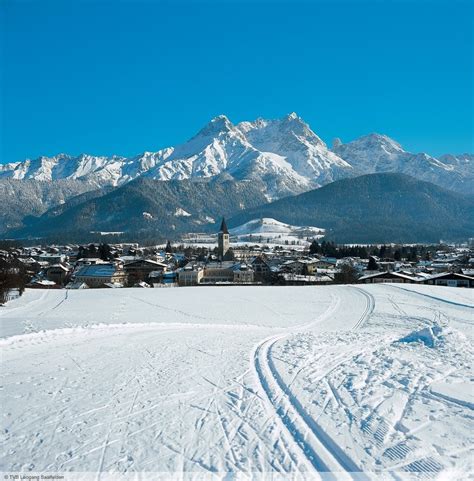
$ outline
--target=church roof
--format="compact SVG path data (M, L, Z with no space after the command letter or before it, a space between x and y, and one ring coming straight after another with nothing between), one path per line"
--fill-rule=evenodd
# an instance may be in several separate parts
M229 232L226 223L225 219L223 216L222 220L219 233L220 232L221 232L225 234L229 234Z

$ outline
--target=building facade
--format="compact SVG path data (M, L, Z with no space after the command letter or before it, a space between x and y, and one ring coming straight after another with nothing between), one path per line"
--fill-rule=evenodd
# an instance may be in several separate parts
M85 283L88 287L95 288L106 287L105 284L125 284L126 280L126 273L120 266L110 263L103 263L105 264L88 265L81 267L74 275L74 283Z

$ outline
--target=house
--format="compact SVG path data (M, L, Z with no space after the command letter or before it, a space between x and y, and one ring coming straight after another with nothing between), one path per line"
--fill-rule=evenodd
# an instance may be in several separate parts
M236 264L233 269L234 274L233 279L233 283L245 284L254 282L254 272L252 268L246 264Z
M86 283L89 287L94 288L104 287L107 284L124 284L126 280L126 273L121 267L112 263L102 263L104 264L86 265L81 267L74 275L74 283Z
M272 271L269 264L265 260L264 256L260 255L254 258L251 262L251 266L254 272L254 277L256 281L267 281L271 279L272 275Z
M474 277L462 274L450 272L434 275L421 281L421 283L431 285L445 286L454 287L459 287L474 288Z
M45 262L49 264L54 264L63 263L67 261L68 259L66 255L57 253L42 253L37 256L39 262Z
M332 258L326 257L328 258L322 258L318 260L315 260L314 265L316 269L325 269L332 268L336 267L337 263L337 259L336 258Z
M234 283L234 269L235 263L232 261L225 261L223 262L211 262L207 264L204 269L204 274L201 280L201 283L211 284L222 283Z
M307 259L296 259L298 260L293 260L285 262L282 269L283 271L288 272L299 275L312 275L316 272L318 264L319 266L321 261L314 259L309 260Z
M179 286L194 286L199 285L204 275L204 270L202 266L196 265L188 265L183 268L178 269L177 273L178 277L178 282Z
M59 285L64 285L69 277L70 272L70 268L67 267L61 264L54 264L54 265L47 267L44 272L47 280L52 281Z
M76 266L90 265L103 264L107 264L107 262L100 258L79 258L75 263Z
M164 272L168 269L168 265L164 263L147 259L138 259L131 262L125 263L123 267L127 275L129 284L133 285L139 282L144 281L148 281L149 277L152 272Z
M152 287L161 287L165 285L167 286L174 285L178 282L178 275L176 271L157 271L159 270L150 272L148 279L148 282L154 286Z
M190 263L183 268L177 270L179 286L193 286L201 284L212 284L229 283L246 284L254 282L254 271L252 267L244 263L229 261L223 262L210 262L204 265L199 263L195 264Z
M414 283L419 281L415 277L404 274L397 272L385 271L360 277L358 281L361 283Z

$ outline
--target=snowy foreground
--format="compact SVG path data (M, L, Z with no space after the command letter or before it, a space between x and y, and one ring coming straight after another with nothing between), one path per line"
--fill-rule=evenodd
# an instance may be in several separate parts
M23 297L0 309L1 363L1 470L6 473L67 474L64 479L139 479L159 479L450 479L469 479L473 474L474 395L472 365L474 308L474 291L451 288L401 285L374 285L370 286L281 287L223 287L63 291L27 291Z

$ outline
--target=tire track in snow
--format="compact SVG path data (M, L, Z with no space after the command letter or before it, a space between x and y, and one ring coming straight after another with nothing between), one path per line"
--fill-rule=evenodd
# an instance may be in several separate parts
M304 465L310 467L310 471L325 472L325 479L367 479L354 461L347 455L342 450L315 421L312 417L307 414L299 400L295 397L278 372L272 359L271 350L274 345L296 331L294 328L289 332L272 336L261 341L254 349L252 356L254 373L260 385L260 389L268 401L268 406L273 412L284 435L292 440L300 459ZM364 311L351 329L359 329L371 314L374 308L374 296L355 286L354 289L364 297L366 302ZM323 315L315 321L304 326L300 326L299 330L306 330L332 316L338 309L341 299L336 297Z

